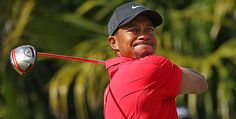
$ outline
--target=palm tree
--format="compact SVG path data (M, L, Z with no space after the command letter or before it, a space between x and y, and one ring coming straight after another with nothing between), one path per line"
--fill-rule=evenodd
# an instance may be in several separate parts
M9 51L14 47L21 44L33 44L39 51L48 52L105 60L114 56L106 41L106 24L114 8L126 2L122 0L110 1L105 0L89 1L71 1L67 0L59 1L39 1L29 0L12 2L4 0L2 5L7 6L6 10L11 15L1 12L0 14L5 18L1 24L3 26L1 37L1 52L2 56L1 60L0 105L0 118L18 119L35 118L56 118L60 119L69 118L103 118L103 92L109 80L104 66L85 63L65 61L45 58L38 58L38 64L35 69L30 75L22 77L16 74L12 69L8 61ZM164 19L164 24L160 27L156 29L158 36L158 46L157 53L167 57L179 65L192 68L201 72L207 77L209 84L209 90L201 95L184 95L177 98L178 105L183 105L188 107L194 117L201 119L208 118L217 118L228 119L234 116L235 108L235 66L236 62L235 48L236 42L234 34L235 30L235 25L233 18L235 5L234 0L221 1L221 0L214 1L210 0L200 1L183 0L179 1L139 1L139 2L152 9L159 10Z

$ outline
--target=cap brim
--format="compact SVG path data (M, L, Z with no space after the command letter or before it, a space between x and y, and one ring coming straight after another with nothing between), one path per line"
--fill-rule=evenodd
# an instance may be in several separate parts
M161 16L160 15L160 14L155 11L151 10L143 10L145 11L141 11L129 17L128 17L121 22L118 26L119 27L124 25L128 23L136 17L136 16L141 15L145 15L149 17L153 23L154 25L154 27L156 27L162 24L163 21Z
M161 16L160 15L160 14L155 11L151 10L147 10L142 12L138 15L142 14L143 15L147 15L152 21L154 25L154 27L156 27L162 24L163 21Z

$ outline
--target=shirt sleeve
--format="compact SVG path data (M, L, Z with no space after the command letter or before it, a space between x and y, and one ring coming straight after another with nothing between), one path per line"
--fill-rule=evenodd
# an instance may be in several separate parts
M178 94L180 87L181 83L182 71L179 67L168 59L162 56L150 56L148 61L156 65L156 69L155 73L152 79L157 81L156 86L157 91L159 96L160 95L163 97L176 97Z
M158 83L159 81L161 88L162 86L160 93L161 94L164 96L169 97L176 97L178 94L180 88L181 82L182 72L180 68L175 64L171 62L171 61L166 58L164 58L164 61L162 63L160 69L156 72L160 75L157 75L161 78L158 78Z

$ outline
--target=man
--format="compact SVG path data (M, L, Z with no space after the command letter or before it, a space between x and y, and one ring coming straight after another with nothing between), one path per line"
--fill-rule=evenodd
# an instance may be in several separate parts
M185 68L176 65L163 56L155 55L156 43L156 36L153 28L162 24L162 17L155 11L146 9L144 6L134 2L130 2L117 8L111 17L108 24L108 34L109 32L108 42L116 54L116 57L106 61L106 69L108 70L110 78L110 82L107 87L104 96L104 113L105 119L177 119L177 116L175 98L179 94L201 93L207 89L208 85L204 77L197 73Z

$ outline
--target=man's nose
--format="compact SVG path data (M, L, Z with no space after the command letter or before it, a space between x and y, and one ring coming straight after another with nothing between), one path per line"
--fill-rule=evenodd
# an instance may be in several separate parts
M150 37L146 34L148 33L142 32L141 32L138 38L138 39L143 40L148 40L149 38Z

